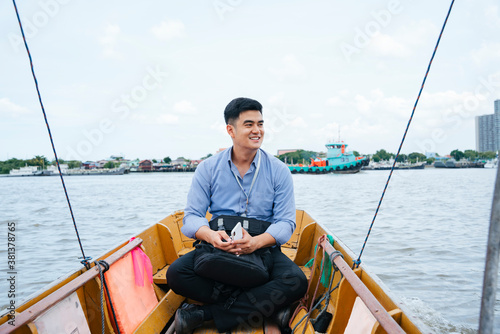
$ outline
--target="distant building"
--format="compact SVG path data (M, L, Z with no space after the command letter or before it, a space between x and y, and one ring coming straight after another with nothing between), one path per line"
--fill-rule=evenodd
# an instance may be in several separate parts
M299 149L280 149L282 150L278 150L277 153L278 156L283 154L295 152Z
M476 116L475 122L476 130L476 150L479 152L494 151L498 151L500 148L500 100L496 100L494 103L494 114L484 115L480 116Z
M96 162L91 161L87 161L82 163L82 167L85 169L94 169L98 167L96 163Z
M171 163L171 165L183 167L186 167L188 164L185 159L181 158L178 158L174 160Z
M126 161L127 167L138 167L140 162L139 158L134 160Z
M173 167L169 164L167 164L162 161L161 162L155 163L153 163L153 169L156 170L164 170L168 168Z
M152 169L153 164L151 160L141 160L139 164L139 170L144 171L151 171Z

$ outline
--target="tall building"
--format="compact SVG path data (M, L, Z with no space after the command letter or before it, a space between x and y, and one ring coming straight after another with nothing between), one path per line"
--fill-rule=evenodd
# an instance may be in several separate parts
M500 100L495 100L494 103L495 126L496 139L497 143L496 146L496 150L500 150Z
M478 152L495 151L500 150L500 100L496 100L494 103L494 114L484 115L480 116L476 116L476 149Z

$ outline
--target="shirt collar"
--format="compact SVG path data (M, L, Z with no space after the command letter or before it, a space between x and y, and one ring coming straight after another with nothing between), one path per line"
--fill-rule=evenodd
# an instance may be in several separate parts
M234 164L232 161L232 154L233 146L231 146L231 148L227 150L228 154L227 160L230 167L235 165ZM258 151L254 158L252 162L252 165L250 169L253 171L256 168L258 156L260 154L258 154L259 152ZM260 151L260 148L259 149Z

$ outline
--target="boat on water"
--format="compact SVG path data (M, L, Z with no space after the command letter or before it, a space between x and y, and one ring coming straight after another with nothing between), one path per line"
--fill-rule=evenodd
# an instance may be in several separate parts
M394 170L408 170L421 169L425 169L426 163L427 162L407 163L401 163L397 162L394 167ZM366 170L391 170L394 161L390 161L386 162L370 162L369 166L365 166L361 169Z
M485 167L485 163L480 161L470 162L472 161L464 160L457 161L454 159L449 159L445 162L441 161L435 161L434 163L434 167L437 168L483 168Z
M18 169L14 169L10 170L9 174L7 175L12 176L34 176L38 171L38 167L36 166L24 166L26 167L21 167Z
M493 160L489 160L485 162L484 167L485 168L497 168L498 166L498 159L491 159Z
M193 250L193 240L184 236L180 231L184 211L177 211L97 259L109 263L109 270L103 273L103 281L99 272L100 266L92 262L89 269L83 267L60 278L29 298L19 306L7 308L7 313L0 318L0 333L103 333L117 333L117 327L120 333L172 333L175 311L184 304L197 302L174 293L169 287L166 272L170 264L178 258ZM282 246L282 251L302 269L309 281L309 288L302 305L290 320L290 326L295 333L406 333L410 334L431 332L422 322L408 311L403 303L387 289L378 277L367 270L363 264L353 270L354 255L339 239L303 210L296 210L296 228L290 240ZM250 327L247 322L236 329L232 333L279 333L278 326L269 319L265 319L260 327ZM146 264L138 271L145 259L135 253L140 249L150 259L152 280L148 279ZM206 323L203 327L196 329L194 333L218 333L214 324ZM329 261L335 263L330 274L326 274ZM333 247L326 235L334 236ZM315 259L312 266L306 265L311 259ZM322 278L330 283L324 285Z
M118 168L114 168L110 169L106 168L98 169L69 169L67 170L65 175L71 176L80 175L122 175L127 173L126 169L122 167Z
M370 161L368 157L360 156L356 157L352 151L347 151L347 145L342 140L326 143L327 153L326 159L319 158L311 159L311 164L306 166L302 164L289 165L289 168L292 174L301 173L316 174L335 173L350 174L359 172L363 166L367 166Z

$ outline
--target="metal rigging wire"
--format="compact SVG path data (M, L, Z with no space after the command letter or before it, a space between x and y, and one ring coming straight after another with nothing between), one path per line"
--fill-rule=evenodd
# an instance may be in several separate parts
M363 245L357 260L353 263L353 267L358 267L361 262L361 258L369 237L376 218L384 197L387 188L389 183L394 169L409 128L422 92L429 72L443 33L453 6L455 0L452 0L451 4L441 30L436 44L432 55L427 68L421 87L416 100L410 117L406 128L401 142L398 149L397 153L391 168L387 181L384 188L376 210Z
M82 254L83 258L82 263L88 268L90 268L90 262L89 264L90 257L86 257L83 248L77 227L71 204L64 180L61 170L59 161L50 128L47 117L42 100L37 80L34 69L33 61L28 47L23 28L15 0L13 0L13 4L16 12L16 14L26 50L29 58L31 69L34 81L38 96L39 101L46 125L48 132L51 144L57 165L58 170L70 212L74 227Z

